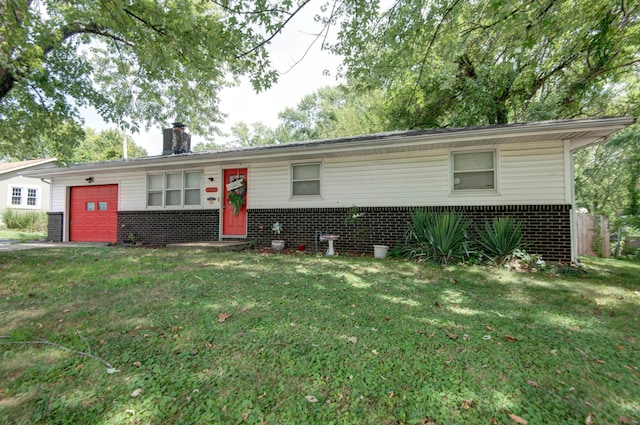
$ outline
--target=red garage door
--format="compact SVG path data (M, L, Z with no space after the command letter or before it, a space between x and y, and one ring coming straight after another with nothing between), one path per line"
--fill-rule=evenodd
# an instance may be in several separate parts
M118 185L101 185L95 186L72 187L71 192L70 240L84 242L117 242L117 219Z

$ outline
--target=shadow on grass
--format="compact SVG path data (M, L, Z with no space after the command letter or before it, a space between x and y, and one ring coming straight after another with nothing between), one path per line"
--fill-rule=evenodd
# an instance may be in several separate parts
M0 368L0 419L18 423L240 423L418 423L428 417L443 423L509 422L508 413L514 413L534 423L583 423L591 412L605 422L637 417L635 360L637 323L630 319L639 307L627 268L617 263L593 263L602 270L582 276L521 275L483 268L432 267L403 262L362 259L229 254L156 250L84 249L0 256L0 269L7 278L0 286L7 321L0 328L15 341L41 336L77 350L91 350L122 371L108 376L100 363L42 346L0 345L3 362ZM225 322L218 322L218 313L231 315Z

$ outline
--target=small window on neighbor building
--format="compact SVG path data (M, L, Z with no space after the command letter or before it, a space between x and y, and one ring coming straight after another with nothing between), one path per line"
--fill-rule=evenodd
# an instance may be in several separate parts
M36 209L40 207L40 188L36 187L13 186L9 186L7 192L8 197L7 202L7 206L9 207L25 209Z
M37 189L33 189L29 188L27 191L27 205L30 206L37 206Z
M456 152L452 152L452 166L453 170L452 181L453 192L472 190L496 190L495 157L495 150L490 151Z
M17 206L21 205L22 201L22 188L18 187L13 187L12 190L11 204Z
M319 196L321 193L321 163L314 163L310 164L292 164L292 196Z

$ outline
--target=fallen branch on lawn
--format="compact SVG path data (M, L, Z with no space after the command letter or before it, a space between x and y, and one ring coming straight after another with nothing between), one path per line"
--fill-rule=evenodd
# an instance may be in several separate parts
M89 352L85 352L74 350L64 346L42 338L32 341L7 341L11 338L8 336L0 336L0 343L11 344L39 344L50 345L62 350L84 357L88 357L98 361L110 369L114 369L112 365L108 362L101 358L91 353L90 348L85 339L85 342L87 345Z

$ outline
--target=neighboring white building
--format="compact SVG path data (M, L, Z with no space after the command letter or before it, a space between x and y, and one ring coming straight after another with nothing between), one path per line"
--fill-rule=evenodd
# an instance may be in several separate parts
M318 232L330 231L343 236L335 243L338 250L354 250L357 244L351 228L345 224L346 214L353 205L364 213L363 223L370 231L369 242L393 246L402 241L411 212L417 209L437 211L458 211L478 224L494 217L510 216L522 222L524 235L529 251L543 255L546 260L568 262L577 258L573 239L574 191L572 152L583 147L602 142L615 132L633 123L634 118L604 118L524 123L478 127L406 131L199 153L168 154L160 156L83 165L39 171L30 175L52 180L52 202L49 217L49 238L58 241L95 241L122 242L133 234L138 242L157 244L241 238L267 244L272 238L271 225L276 222L283 224L283 232L276 238L285 240L289 246L314 245ZM242 201L238 209L233 206L229 197Z
M50 184L43 181L25 177L21 174L27 172L41 170L48 168L56 168L53 163L56 159L36 159L17 162L0 163L0 212L6 208L16 209L28 211L48 211L50 204Z

